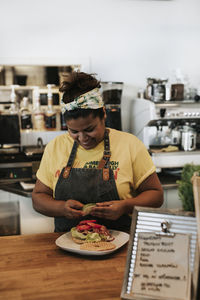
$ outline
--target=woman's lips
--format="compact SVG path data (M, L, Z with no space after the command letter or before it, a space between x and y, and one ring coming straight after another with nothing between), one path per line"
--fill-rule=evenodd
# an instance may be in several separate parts
M87 147L93 144L90 142L87 143L82 143L80 144L84 147Z
M88 148L93 146L94 145L94 141L92 140L88 141L83 143L82 141L80 144L83 148Z

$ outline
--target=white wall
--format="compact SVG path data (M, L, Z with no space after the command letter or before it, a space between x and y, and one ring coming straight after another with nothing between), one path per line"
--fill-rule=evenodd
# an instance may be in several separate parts
M81 59L89 62L89 71L97 73L102 81L121 81L125 82L122 105L123 130L128 131L130 118L129 110L131 101L136 95L138 89L146 86L146 77L165 77L170 78L177 67L181 68L184 74L188 75L192 86L196 87L200 85L200 0L173 0L169 1L133 0L0 0L0 64L11 58L15 58L20 62L29 62L30 57L39 60L56 58L66 64Z

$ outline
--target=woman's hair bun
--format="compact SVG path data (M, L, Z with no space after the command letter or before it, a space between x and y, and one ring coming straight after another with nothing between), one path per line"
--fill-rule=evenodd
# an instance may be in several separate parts
M100 81L99 81L95 78L95 74L89 74L82 72L73 71L73 72L68 75L66 79L66 80L63 81L59 91L64 93L63 96L63 102L68 103L72 101L77 97L95 88L100 88Z

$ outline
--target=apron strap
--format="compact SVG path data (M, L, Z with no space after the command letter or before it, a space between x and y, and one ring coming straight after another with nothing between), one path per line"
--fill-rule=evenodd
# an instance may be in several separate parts
M104 138L104 151L103 158L101 160L98 165L98 169L103 169L103 179L104 181L108 181L109 179L109 166L111 154L110 150L109 133L109 132L106 128Z
M70 154L68 161L63 173L63 178L68 178L73 164L75 158L76 152L78 145L78 144L75 140L74 142L71 153Z

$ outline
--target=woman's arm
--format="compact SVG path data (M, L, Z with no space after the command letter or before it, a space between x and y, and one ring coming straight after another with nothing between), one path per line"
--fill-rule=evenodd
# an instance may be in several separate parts
M137 190L137 196L135 197L122 200L116 200L101 203L97 203L97 206L92 209L91 213L93 216L110 219L114 220L118 219L121 215L126 214L131 214L135 206L154 207L160 207L163 203L163 190L156 172L151 175L141 183Z
M160 207L163 203L164 198L163 197L163 189L160 183L160 181L155 171L154 173L147 177L140 185L137 190L137 196L133 198L124 200L126 203L127 208L127 212L130 213L133 211L134 206L155 207Z
M38 212L47 216L55 217L64 216L70 218L78 218L80 217L84 214L81 210L83 206L83 204L78 201L71 199L70 199L66 201L60 200L55 200L53 197L53 191L39 180L37 180L35 186L35 187L32 193L32 198L33 208Z

